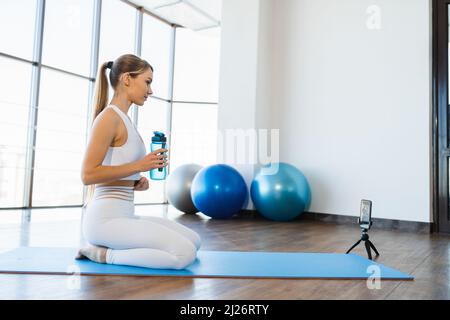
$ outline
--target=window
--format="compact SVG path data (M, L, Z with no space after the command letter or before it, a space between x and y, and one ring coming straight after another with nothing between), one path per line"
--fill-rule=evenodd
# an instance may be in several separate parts
M182 164L195 163L204 166L215 164L217 160L217 132L218 108L217 104L208 104L218 102L219 54L219 48L220 38L211 33L194 32L190 30L178 28L176 32L176 46L174 80L174 103L172 108L171 157L170 170L172 171ZM203 105L199 102L210 102Z
M31 196L33 207L81 205L83 200L83 186L81 180L81 167L86 145L88 111L90 81L82 76L90 76L94 17L96 0L45 0L42 43L42 65L34 66L19 59L33 60L33 50L37 40L36 21L38 6L44 3L37 0L0 0L0 51L14 58L0 57L0 71L14 76L0 78L0 176L0 208L25 206L24 197L27 178L33 173ZM219 37L206 36L201 32L195 32L182 28L176 29L151 16L143 14L141 57L149 62L154 68L153 90L155 95L143 106L133 106L133 111L138 110L137 127L149 153L151 140L154 131L164 131L170 140L170 172L185 163L214 164L216 159L217 116L219 57ZM120 0L102 0L99 51L99 64L116 59L123 54L136 53L136 18L139 13L134 7ZM165 201L165 181L151 181L150 190L135 193L135 203L161 203ZM30 94L33 87L39 88L37 110L30 110L31 99ZM33 68L40 68L40 83L31 83L39 78L32 77ZM34 155L34 168L27 167L32 151ZM174 48L176 53L174 74L172 62ZM28 134L36 130L35 142ZM36 111L36 119L31 118L31 111ZM141 173L150 180L149 173ZM37 128L32 127L36 120Z
M171 45L174 29L168 25L159 21L151 16L144 15L143 21L142 58L148 61L154 69L154 79L152 84L152 88L155 96L166 99L170 98L169 86L171 81L170 77L171 73L171 60L172 52Z
M93 12L94 4L93 0L46 0L46 7L43 44L43 64L80 74L88 76L90 69L91 43L91 38L93 19Z
M174 82L174 101L209 102L218 102L219 65L220 37L207 36L187 29L177 28L176 35L176 46Z
M83 187L80 176L82 160L86 144L87 107L89 82L83 79L43 68L41 78L40 98L38 112L38 127L36 135L36 147L33 189L33 206L78 205L82 203Z
M102 1L101 33L100 38L99 61L99 65L108 61L113 61L123 54L135 53L135 26L136 10L132 7L118 0L109 0L107 1Z
M189 163L196 163L203 166L211 165L216 163L217 129L217 121L218 109L217 105L184 104L178 103L174 103L172 111L172 136L171 159L171 171L175 170L178 166Z
M0 17L0 52L30 60L32 60L33 54L33 50L35 26L36 6L36 0L1 0Z
M31 65L13 60L0 57L0 68L3 74L15 75L13 78L7 77L0 77L0 182L0 207L19 207L23 206L26 152L28 125L31 73Z

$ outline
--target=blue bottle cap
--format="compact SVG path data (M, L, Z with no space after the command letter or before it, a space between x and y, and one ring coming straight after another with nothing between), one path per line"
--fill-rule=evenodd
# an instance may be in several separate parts
M154 131L154 136L152 138L152 142L166 142L167 140L164 134L164 133L158 131Z

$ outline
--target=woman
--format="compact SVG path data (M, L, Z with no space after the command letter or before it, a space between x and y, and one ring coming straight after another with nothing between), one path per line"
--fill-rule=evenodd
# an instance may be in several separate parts
M170 220L154 217L139 217L134 215L134 191L143 191L149 188L149 181L138 173L167 166L168 162L166 158L167 149L160 149L146 155L144 142L127 114L132 103L141 107L152 93L151 84L153 77L153 69L148 62L136 56L128 54L120 57L113 62L103 63L98 72L93 125L82 167L82 180L84 185L89 185L89 198L82 224L83 234L90 245L79 250L76 260L87 258L96 262L154 268L183 269L194 261L201 241L199 235L185 226ZM115 95L107 107L108 87L106 69L110 69L109 79Z

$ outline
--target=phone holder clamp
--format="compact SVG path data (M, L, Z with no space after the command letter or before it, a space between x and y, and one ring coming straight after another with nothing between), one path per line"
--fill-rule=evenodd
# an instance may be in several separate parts
M372 260L372 256L371 249L373 249L377 257L380 255L373 243L369 240L368 229L366 228L361 228L361 232L362 232L360 240L359 240L345 253L347 254L351 252L355 247L361 243L361 241L364 241L365 246L369 259ZM369 229L372 223L373 222L370 222Z

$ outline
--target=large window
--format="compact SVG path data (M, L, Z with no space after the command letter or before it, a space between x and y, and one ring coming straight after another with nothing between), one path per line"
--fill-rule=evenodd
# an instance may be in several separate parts
M61 69L88 76L90 67L91 39L94 3L93 0L46 0L46 6L43 43L43 64L49 65Z
M80 175L81 165L85 147L85 140L88 92L89 84L87 80L47 69L42 69L40 97L38 112L38 126L36 140L36 150L33 187L33 206L79 205L82 201L83 193Z
M210 105L175 103L172 110L172 136L171 159L171 170L175 170L179 166L188 163L195 163L204 166L210 165L215 163L216 159L217 131L217 119L218 109L217 105Z
M0 77L0 182L0 207L21 207L24 195L25 164L27 139L29 108L31 73L31 65L0 57L0 70L2 70L2 75L11 75Z
M102 2L101 34L100 37L99 64L117 59L121 55L135 52L135 30L136 10L132 7L118 0L108 0Z
M141 56L151 64L154 69L154 79L152 84L152 88L155 96L166 99L170 98L169 86L171 81L171 60L172 50L171 46L174 29L168 25L150 16L145 15L143 19L142 52Z
M219 53L219 37L206 37L200 33L174 27L136 9L125 1L117 0L0 0L0 69L3 76L0 80L0 208L24 207L31 203L31 207L79 206L83 203L84 189L81 180L81 167L86 145L86 138L88 131L89 102L93 96L92 87L94 79L88 78L97 71L91 69L93 64L114 60L121 55L131 53L137 54L154 66L153 97L143 106L132 106L129 116L134 120L149 152L153 131L164 131L170 139L170 173L183 163L213 164L216 160L216 149ZM162 203L167 200L164 193L166 181L150 181L150 190L135 193L135 203ZM141 173L149 179L149 172ZM142 26L137 24L140 20L142 14ZM108 101L112 98L112 89ZM98 61L92 60L98 56Z
M0 9L0 52L30 60L32 59L33 53L36 7L36 0L1 0Z
M203 34L186 29L178 28L176 34L175 78L174 81L174 101L181 101L210 102L218 102L219 63L220 45L220 41L219 37L208 36Z
M186 163L195 163L204 166L216 163L218 100L218 90L220 37L206 35L186 29L177 29L176 38L176 47L174 81L174 102L172 112L172 130L171 171L175 170L179 166Z

